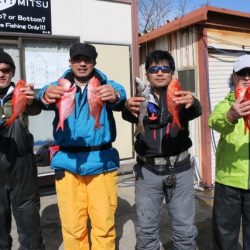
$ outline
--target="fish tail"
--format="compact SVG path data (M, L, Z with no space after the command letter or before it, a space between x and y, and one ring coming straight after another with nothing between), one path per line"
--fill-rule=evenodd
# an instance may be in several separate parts
M58 124L57 129L56 127L56 131L58 131L60 127L63 132L64 128L64 123L59 121Z
M94 127L95 128L100 128L102 125L97 121L96 120Z
M17 116L18 115L13 114L4 124L4 126L9 127L10 127L10 126L15 120Z
M181 129L182 129L179 119L173 119L173 128L175 124L176 125Z

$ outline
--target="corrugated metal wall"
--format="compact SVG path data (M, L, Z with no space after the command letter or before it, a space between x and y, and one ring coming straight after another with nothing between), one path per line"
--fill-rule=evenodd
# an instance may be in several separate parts
M209 67L209 92L211 111L213 110L216 104L224 99L226 95L229 91L229 87L230 77L232 73L233 65L234 62L237 57L229 54L219 54L214 52L210 52L208 57ZM212 142L211 147L212 173L212 180L214 183L215 173L215 152L216 146L218 142L220 134L213 130L211 130Z
M207 33L207 37L209 50L208 64L209 82L209 95L211 110L212 111L218 102L222 101L230 89L229 87L230 77L233 71L233 65L236 59L250 49L250 33L230 31L231 30L219 30L214 28L212 29L208 29ZM211 129L212 142L211 147L212 156L211 154L212 174L212 181L214 181L215 175L215 149L219 139L219 134ZM243 48L245 51L244 53Z

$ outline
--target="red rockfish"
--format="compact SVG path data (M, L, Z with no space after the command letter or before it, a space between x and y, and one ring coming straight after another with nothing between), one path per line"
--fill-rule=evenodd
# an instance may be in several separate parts
M175 96L175 94L173 94L177 91L181 91L182 90L181 85L178 79L172 79L167 88L167 106L169 111L173 118L172 122L172 126L173 128L175 124L176 125L181 129L181 125L179 119L179 114L180 106L178 103L177 106L173 100L173 99Z
M241 85L236 84L235 89L235 94L234 92L235 96L235 99L238 100L242 101L244 97L246 91L246 87Z
M20 91L20 89L25 87L26 86L26 82L23 80L19 80L15 86L12 97L12 116L5 122L5 126L8 127L12 124L17 117L24 111L27 103L27 99L25 94L24 93Z
M87 86L88 90L88 94L87 98L88 100L90 112L90 115L94 118L95 122L94 128L100 128L101 126L100 121L100 117L102 110L104 104L100 97L96 94L96 90L101 84L99 80L94 76L90 79L90 80Z
M246 134L247 129L249 132L250 130L250 115L247 115L243 117L245 125L245 128L244 133ZM244 96L243 101L249 101L250 99L250 85L248 88L247 86Z
M56 104L58 110L59 116L59 117L58 125L56 129L57 131L60 127L63 132L64 128L64 122L71 113L72 113L74 106L75 99L76 87L75 85L71 86L71 83L66 79L60 78L58 81L58 85L64 87L64 88L66 91L63 96L62 95L60 99L57 99Z

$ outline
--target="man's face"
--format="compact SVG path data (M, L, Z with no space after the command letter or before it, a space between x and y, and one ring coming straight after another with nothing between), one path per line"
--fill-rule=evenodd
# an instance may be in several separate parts
M245 68L235 73L234 74L234 82L238 84L239 85L246 86L250 86L250 66L249 68Z
M13 74L12 69L10 65L5 63L0 63L0 89L1 89L5 88L10 85L12 77L13 77Z
M167 86L171 80L172 79L173 71L169 66L169 63L165 60L161 61L158 64L154 63L149 67L146 74L147 76L148 81L150 82L153 89L160 89Z
M79 55L74 57L70 60L70 64L71 68L77 79L84 79L88 77L92 72L94 68L95 64L95 62L84 56Z

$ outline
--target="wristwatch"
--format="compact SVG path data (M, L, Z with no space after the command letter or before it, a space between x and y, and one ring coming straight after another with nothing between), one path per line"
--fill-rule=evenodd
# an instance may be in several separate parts
M115 94L116 98L115 102L118 102L120 99L120 92L116 90L115 89Z

